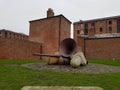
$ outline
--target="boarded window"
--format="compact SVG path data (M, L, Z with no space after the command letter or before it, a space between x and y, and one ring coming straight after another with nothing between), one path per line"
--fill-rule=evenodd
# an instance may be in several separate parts
M7 32L5 32L5 38L9 37L7 36Z
M86 24L84 25L85 31L84 30L86 36L88 33L88 24Z
M1 31L0 33L0 37L2 37Z
M80 34L80 30L77 30L77 34Z
M109 25L113 24L112 23L112 21L109 21Z
M100 32L104 31L102 30L104 29L100 27Z
M117 33L120 33L120 20L117 20Z
M112 27L109 27L109 31L111 34L112 30Z

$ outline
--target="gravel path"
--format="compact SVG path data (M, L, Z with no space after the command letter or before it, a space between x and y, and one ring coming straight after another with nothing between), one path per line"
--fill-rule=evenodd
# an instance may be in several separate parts
M109 73L120 72L120 67L106 65L100 64L95 64L89 63L89 64L85 66L81 66L78 68L73 68L68 65L67 66L65 65L49 65L45 63L28 63L30 64L26 64L22 65L22 66L33 69L44 70L52 70L56 71L69 72L78 72L93 73Z

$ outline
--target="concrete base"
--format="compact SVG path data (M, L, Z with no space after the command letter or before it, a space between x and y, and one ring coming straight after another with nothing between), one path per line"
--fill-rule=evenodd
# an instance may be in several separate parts
M88 86L84 87L86 86L75 87L71 87L57 86L26 86L21 89L22 90L104 90L102 88L98 87L86 87Z

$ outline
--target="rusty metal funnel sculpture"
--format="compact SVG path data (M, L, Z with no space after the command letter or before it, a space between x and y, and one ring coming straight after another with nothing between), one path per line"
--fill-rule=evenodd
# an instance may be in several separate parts
M69 57L76 52L77 45L75 41L74 40L70 38L67 38L63 40L60 44L60 49L59 47L60 53L63 57Z
M50 59L49 57L48 64L55 64L66 65L70 65L70 64L75 67L79 66L80 65L86 65L86 60L82 52L77 52L77 44L74 39L70 38L67 38L63 40L60 42L59 52L58 50L59 54L34 54L32 55L40 56L44 56L51 57Z

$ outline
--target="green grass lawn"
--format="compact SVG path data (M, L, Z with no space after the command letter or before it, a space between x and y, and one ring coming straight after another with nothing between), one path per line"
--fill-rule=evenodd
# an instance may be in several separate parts
M79 73L63 72L59 72L47 70L34 70L30 69L20 66L8 66L5 64L18 64L31 63L35 62L36 63L40 62L44 62L46 61L36 60L0 60L0 90L19 90L24 86L28 86L30 85L35 86L39 85L40 86L98 86L104 88L104 90L119 90L120 88L120 72L116 73L111 73L97 74ZM120 61L113 61L115 62L108 60L96 60L90 59L89 62L96 63L111 65L116 66L120 66Z
M108 65L116 66L120 66L120 60L107 60L95 59L88 59L88 61L92 63L96 63Z

